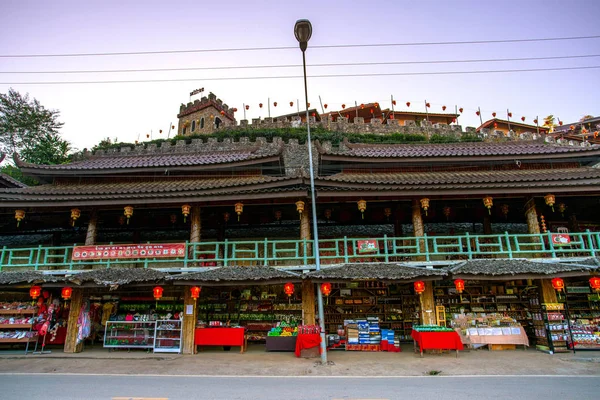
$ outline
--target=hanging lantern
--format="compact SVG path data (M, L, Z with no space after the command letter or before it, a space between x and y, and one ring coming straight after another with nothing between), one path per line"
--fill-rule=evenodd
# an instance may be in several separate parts
M425 282L421 281L415 281L414 284L414 289L416 294L421 295L425 290Z
M175 224L177 220L177 216L175 214L171 214L170 217L170 222L173 224Z
M538 124L538 119L537 118L532 121L536 124Z
M324 105L324 109L327 109L328 108L328 104L326 102Z
M316 113L314 112L310 115L313 117L317 116L316 115Z
M240 219L240 217L241 213L242 215L243 209L243 203L239 202L235 204L235 212L237 213L238 217L238 223Z
M524 123L526 119L526 117L524 116L522 116L521 119Z
M563 125L563 121L560 120L558 121L560 126L561 126Z
M379 107L379 103L377 102L375 102L374 105L376 108Z
M362 109L364 109L365 105L363 104L361 104L360 107Z
M262 108L263 106L263 104L261 103L259 103L259 108Z
M197 300L199 298L201 290L201 287L197 286L194 286L190 288L191 296L194 300Z
M245 106L246 110L249 110L249 105L247 105Z
M591 277L589 281L592 289L597 292L600 292L600 277Z
M191 206L189 204L185 204L181 206L182 210L182 213L184 217L184 224L186 221L187 216L189 216L191 210Z
M281 221L280 220L282 216L282 212L280 210L276 210L278 211L275 211L275 217L277 221Z
M442 111L445 111L446 110L446 106L444 104L442 107Z
M292 102L294 101L290 101L289 105L290 103L290 107L292 107L294 103Z
M564 211L565 211L567 207L565 203L559 203L558 207L559 211L560 213L561 211L561 215L564 216Z
M30 288L29 294L32 299L34 299L38 298L41 294L42 289L41 288L40 286L35 285Z
M220 113L223 117L225 115L225 111L221 110L223 111L220 111Z
M364 212L366 209L367 205L367 201L366 201L362 199L357 202L358 208L360 210L362 217L363 220L364 218Z
M371 108L370 111L371 114L374 114L374 109Z
M273 103L274 107L277 107L277 104L279 103L275 102Z
M230 218L230 213L228 212L226 212L223 214L223 218L226 223L228 222Z
M464 280L460 279L455 279L454 282L456 289L459 294L463 292L465 288L465 284Z
M443 209L443 213L447 220L448 220L449 217L451 213L451 208L449 206L445 206Z
M123 215L121 215L118 220L119 225L121 225L121 226L125 224L126 220L125 216Z
M125 207L124 208L124 214L127 219L127 224L129 224L129 220L130 218L133 214L133 207L131 206L127 206Z
M560 292L560 291L564 290L564 282L562 278L553 278L551 282L552 282L552 285L555 290Z
M456 118L453 118L452 121L454 123L456 123Z
M304 201L300 200L295 203L297 211L301 217L303 212L305 208L305 204Z
M497 129L498 127L498 125L495 121L494 123L494 129Z
M552 194L548 194L545 196L544 197L546 205L550 206L551 207L553 212L554 212L555 196Z
M495 118L497 114L495 113L497 112L492 112L492 116Z
M321 293L326 296L330 296L329 295L331 292L331 283L327 282L325 282L321 284Z
M427 102L426 105L427 108L430 108L430 103Z
M508 112L508 117L511 118L512 118L513 114L512 116L512 112Z
M459 113L463 113L464 108L463 110L462 106L460 109L459 107Z
M156 300L161 299L163 295L163 290L164 290L161 286L157 286L153 288L153 295Z
M387 207L388 208L384 208L384 214L387 219L391 216L392 212L391 208Z
M233 112L237 112L239 110L237 108L233 108Z
M79 209L75 208L73 208L72 210L71 208L71 212L72 226L74 226L76 220L80 217L81 213Z
M489 214L491 215L491 208L493 205L493 199L491 196L487 196L483 198L483 202L484 206L488 209Z
M545 233L547 232L547 227L545 222L545 218L542 214L540 217L540 224L542 232Z
M480 111L476 111L476 115L479 116L480 116Z
M396 105L396 100L392 100L392 104L395 105Z
M61 291L61 296L64 300L68 300L71 298L73 289L70 287L63 287Z
M294 284L289 282L284 284L284 293L290 297L291 297L294 292Z
M422 207L425 212L426 216L428 215L429 201L431 201L427 198L422 198L421 200L420 198L421 209Z
M341 105L343 110L344 108L345 110L346 105L344 104Z
M406 106L409 107L410 107L411 102L410 104L410 102L406 102Z
M20 223L25 217L26 212L24 210L20 209L16 210L15 211L15 218L17 221L17 226L18 228Z
M504 203L501 207L501 211L505 218L506 219L509 212L509 205L505 204Z

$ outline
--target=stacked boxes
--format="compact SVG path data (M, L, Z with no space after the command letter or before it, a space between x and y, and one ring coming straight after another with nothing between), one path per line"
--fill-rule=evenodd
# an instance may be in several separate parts
M368 328L369 336L369 344L374 344L378 345L381 343L382 337L379 324L379 318L377 317L367 317Z

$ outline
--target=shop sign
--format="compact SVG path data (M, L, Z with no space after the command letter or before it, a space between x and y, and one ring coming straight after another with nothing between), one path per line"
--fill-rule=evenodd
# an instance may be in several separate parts
M358 249L358 253L367 253L378 252L379 248L377 240L358 240L357 243Z
M122 245L75 246L73 249L72 260L111 259L131 259L154 258L162 258L183 257L185 254L185 243L178 243L176 244L144 244Z
M590 293L591 291L589 286L587 287L567 287L566 290L567 293Z
M570 236L567 234L551 234L552 242L555 246L567 245L570 244Z

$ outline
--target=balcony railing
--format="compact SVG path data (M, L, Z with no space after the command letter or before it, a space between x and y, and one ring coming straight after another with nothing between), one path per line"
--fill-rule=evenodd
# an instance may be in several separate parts
M431 263L484 258L566 258L595 256L600 254L600 232L587 232L560 234L550 232L538 234L512 234L440 236L359 238L324 239L319 242L321 264L368 262L418 262ZM40 270L78 270L102 267L182 268L239 265L301 266L314 264L311 240L271 240L258 240L186 243L185 256L177 258L106 259L78 261L72 259L73 246L53 247L40 246L31 248L2 248L0 255L0 270L6 271L27 269Z

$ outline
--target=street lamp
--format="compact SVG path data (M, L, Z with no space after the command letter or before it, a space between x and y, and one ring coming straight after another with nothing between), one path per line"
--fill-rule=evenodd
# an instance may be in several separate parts
M303 71L305 95L306 118L307 130L307 141L309 160L309 168L311 196L312 221L313 225L313 247L315 254L315 258L316 270L320 270L320 261L318 235L315 191L312 150L310 129L308 103L306 70L305 53L307 46L312 34L312 26L309 20L305 19L301 19L296 21L294 28L294 34L299 43L299 46L302 52L303 62ZM327 365L327 354L325 336L325 327L324 318L323 299L320 285L317 294L319 322L321 330L321 361L323 365Z

